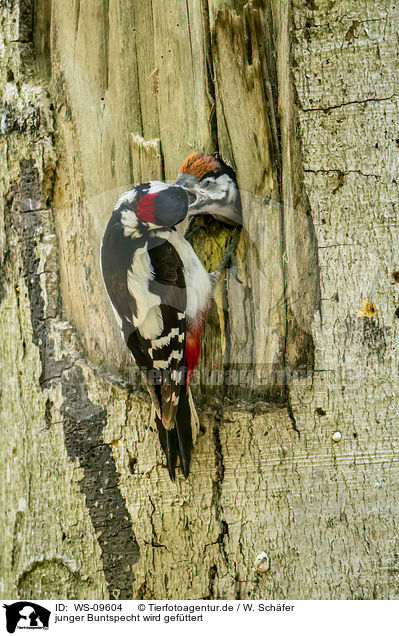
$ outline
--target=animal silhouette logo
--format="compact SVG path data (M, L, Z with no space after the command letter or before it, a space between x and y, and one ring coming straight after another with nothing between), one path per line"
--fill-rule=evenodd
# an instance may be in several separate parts
M7 605L3 605L6 611L6 628L9 633L13 634L17 628L20 629L48 629L49 621L51 612L45 608L35 603L28 601L22 601Z

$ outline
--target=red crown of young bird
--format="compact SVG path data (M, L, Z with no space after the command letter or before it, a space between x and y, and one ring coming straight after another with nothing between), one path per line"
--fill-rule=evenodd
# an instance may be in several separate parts
M200 179L204 177L207 173L212 172L217 173L220 168L220 165L217 159L211 155L208 155L201 153L194 152L185 159L179 170L180 173L185 173L195 175Z

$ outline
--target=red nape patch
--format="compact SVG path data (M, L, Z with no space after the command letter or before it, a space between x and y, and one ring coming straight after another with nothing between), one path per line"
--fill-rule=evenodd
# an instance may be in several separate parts
M147 194L142 197L139 202L137 206L137 214L141 220L145 222L156 223L154 213L154 200L158 193L154 193L152 194Z
M207 155L200 153L194 152L187 157L184 161L179 170L180 173L186 173L195 175L200 178L201 178L206 174L210 172L217 172L220 167L219 163L216 158L211 155Z

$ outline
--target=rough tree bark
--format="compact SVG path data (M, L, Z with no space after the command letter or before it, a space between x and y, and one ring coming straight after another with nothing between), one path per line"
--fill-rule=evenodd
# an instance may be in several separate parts
M0 594L6 598L397 598L398 546L395 528L398 494L398 286L398 69L395 55L399 14L392 2L313 0L180 0L90 1L0 0L1 175L0 222L1 477ZM245 226L239 246L241 286L228 275L218 289L206 331L200 374L195 389L201 424L189 479L170 482L150 419L149 399L141 388L131 386L135 374L114 322L99 273L98 252L102 232L118 195L137 178L162 177L172 181L183 158L193 150L218 151L235 167L243 193ZM215 267L229 233L216 223L194 243L209 270ZM265 549L272 563L266 575L253 571L254 558Z

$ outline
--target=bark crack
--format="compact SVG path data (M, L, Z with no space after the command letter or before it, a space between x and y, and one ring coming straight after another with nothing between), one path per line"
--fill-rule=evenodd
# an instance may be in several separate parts
M225 541L229 534L228 525L223 516L223 508L221 504L222 486L224 478L225 472L223 449L220 437L220 430L221 419L220 415L215 415L216 423L212 429L215 454L215 477L212 484L213 493L212 496L212 506L215 511L215 516L221 527L221 529L215 544L219 544L221 553L227 565L228 562L228 556L225 545ZM207 547L205 545L204 552Z
M206 91L211 106L209 116L209 122L211 138L213 144L216 152L218 152L219 148L217 124L216 97L215 78L215 73L212 48L211 37L210 23L209 4L208 0L203 0L203 11L205 23L205 28L204 28L206 43L205 41L206 53Z
M292 32L298 32L313 29L327 28L331 28L331 22L317 24L311 23L311 25L309 21L303 26L293 27ZM358 26L365 24L377 22L386 22L386 18L374 18L376 19L356 20ZM348 24L352 19L347 16L342 16L339 21L344 26L344 18L348 18L347 19Z
M346 170L344 171L340 169L312 169L308 168L303 170L306 173L312 173L317 174L322 173L326 174L331 173L336 173L339 175L346 176L350 174L358 174L365 177L373 177L379 179L381 178L381 175L370 173L365 173L360 170Z
M302 112L312 112L321 111L327 114L331 111L337 109L355 104L363 104L375 102L381 102L390 101L399 96L394 94L390 96L378 98L379 97L371 98L367 98L363 100L354 100L330 106L323 106L311 108L305 108L301 107Z
M162 548L168 551L168 547L163 544L160 544L158 538L157 534L155 529L154 518L156 511L156 507L150 495L148 498L151 505L150 521L150 525L152 530L152 536L150 542L144 541L145 544L155 548Z
M191 63L194 73L194 66L193 51L192 44L191 23L190 18L189 5L188 0L185 0L186 8L187 19L187 23L189 39L190 53Z

